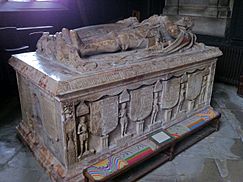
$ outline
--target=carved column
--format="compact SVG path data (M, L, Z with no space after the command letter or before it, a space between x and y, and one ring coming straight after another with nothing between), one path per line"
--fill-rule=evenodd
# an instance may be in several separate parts
M144 131L144 120L142 120L137 122L136 123L136 131L137 135L141 135Z
M74 111L74 107L73 103L65 103L63 104L62 113L62 119L64 122L64 136L66 143L66 159L69 166L73 164L77 161L77 143L75 122Z
M101 144L101 148L102 150L110 148L109 147L109 135L106 135L101 137L101 142L100 140Z

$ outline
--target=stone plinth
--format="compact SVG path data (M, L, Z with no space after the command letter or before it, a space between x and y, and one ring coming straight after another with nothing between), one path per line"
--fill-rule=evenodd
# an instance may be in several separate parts
M187 50L171 54L163 54L158 50L138 49L122 52L95 55L87 57L83 57L79 67L74 67L61 62L46 58L34 52L15 55L9 61L10 65L16 70L22 111L22 120L18 127L19 133L38 159L56 181L74 181L82 178L82 170L86 167L145 138L146 135L160 128L167 128L192 116L199 111L210 107L210 103L217 57L222 54L218 48L208 47L200 44L196 44Z

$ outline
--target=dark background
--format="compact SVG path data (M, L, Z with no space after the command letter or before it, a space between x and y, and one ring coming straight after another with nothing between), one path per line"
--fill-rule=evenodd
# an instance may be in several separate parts
M114 22L120 19L126 18L133 15L134 11L140 13L140 21L154 14L161 14L164 6L164 0L68 0L64 0L62 6L58 7L44 8L40 9L36 8L30 10L26 7L25 9L18 9L9 11L6 9L0 8L0 80L1 87L0 92L1 95L16 95L17 91L16 80L14 72L7 63L8 60L12 54L29 51L34 51L36 42L43 31L48 31L52 33L59 31L64 27L71 29L90 25ZM228 26L225 37L221 38L211 36L199 35L198 36L199 41L211 45L219 46L225 53L217 67L216 76L216 80L221 81L235 85L239 84L239 75L242 70L243 50L242 52L243 42L243 0L235 0L231 22ZM231 61L233 55L238 60L237 64ZM27 27L31 27L33 28L22 29ZM38 27L40 26L50 26L48 27ZM228 54L231 54L230 59ZM230 53L226 52L232 50Z

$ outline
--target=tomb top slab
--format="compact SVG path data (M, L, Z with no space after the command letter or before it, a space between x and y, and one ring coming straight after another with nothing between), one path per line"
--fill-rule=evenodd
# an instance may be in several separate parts
M135 79L142 75L161 72L160 75L167 74L177 68L195 64L210 59L216 58L222 55L222 53L218 48L201 45L195 45L189 50L168 55L161 55L159 51L155 51L135 50L117 53L113 53L96 55L85 58L87 69L81 70L65 64L45 58L33 52L14 55L12 57L9 61L10 65L14 67L15 70L31 80L35 84L53 95L63 95L77 91L89 89L130 79Z

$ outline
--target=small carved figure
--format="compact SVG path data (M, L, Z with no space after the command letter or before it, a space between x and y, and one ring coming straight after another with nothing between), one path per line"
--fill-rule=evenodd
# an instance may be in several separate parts
M75 162L76 161L75 146L73 139L74 137L73 131L69 131L67 134L67 151L68 157L67 155L68 161L68 163L71 164Z
M88 153L88 128L86 123L85 118L83 115L81 118L80 116L80 121L78 125L77 131L78 137L79 135L80 149L80 153L79 158Z
M152 124L156 123L156 119L158 114L159 109L158 104L158 92L156 92L154 93L153 108L151 116L151 124Z
M183 106L185 99L185 94L186 92L185 87L185 83L182 83L181 85L181 89L180 94L179 101L177 109L177 112L175 113L178 113L182 111Z
M122 137L126 136L127 132L128 122L127 116L126 113L127 115L126 108L126 103L122 103L121 105L120 116L119 114L120 119L121 131L121 137Z

